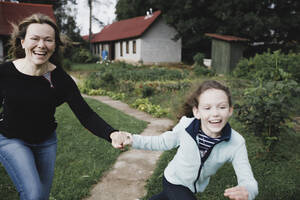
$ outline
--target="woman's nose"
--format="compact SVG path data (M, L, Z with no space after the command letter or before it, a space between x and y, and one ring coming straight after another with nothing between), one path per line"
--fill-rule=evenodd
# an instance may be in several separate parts
M40 47L44 47L45 46L44 41L45 40L40 39L38 42L38 46Z

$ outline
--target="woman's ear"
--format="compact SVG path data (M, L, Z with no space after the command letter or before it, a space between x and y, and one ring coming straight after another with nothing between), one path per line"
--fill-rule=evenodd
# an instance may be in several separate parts
M23 49L24 49L23 42L24 44L24 39L21 39L20 42Z
M193 109L193 114L195 118L200 119L200 116L198 108L194 106Z

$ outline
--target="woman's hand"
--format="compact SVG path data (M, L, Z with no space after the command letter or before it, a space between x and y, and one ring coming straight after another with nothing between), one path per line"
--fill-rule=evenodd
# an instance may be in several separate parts
M246 188L242 186L234 186L236 187L229 188L224 191L224 196L227 197L232 200L248 200L248 192Z
M132 145L132 135L130 133L122 131L116 131L112 133L111 133L110 137L112 140L112 145L114 148L123 149L124 149L124 147L128 145Z

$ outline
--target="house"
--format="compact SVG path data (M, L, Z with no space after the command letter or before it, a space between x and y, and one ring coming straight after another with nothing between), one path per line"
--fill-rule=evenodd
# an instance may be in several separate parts
M212 33L206 33L205 35L212 38L212 54L211 52L212 58L212 62L211 64L213 69L219 74L227 74L231 72L235 67L236 65L243 56L243 52L246 46L245 44L248 42L248 39L229 35L223 35Z
M181 39L175 41L173 39L176 34L176 30L165 23L161 15L161 11L154 12L147 12L147 16L141 16L119 21L106 26L97 34L94 34L91 41L92 43L92 53L100 57L103 50L108 51L108 60L117 60L132 63L156 64L161 63L177 63L181 62ZM83 38L88 41L88 36L84 36Z
M8 43L9 39L12 29L12 27L10 23L17 23L22 20L22 19L31 15L35 13L41 13L47 15L55 21L56 20L54 14L53 10L52 5L39 4L25 3L1 2L0 2L0 62L3 62L8 52Z

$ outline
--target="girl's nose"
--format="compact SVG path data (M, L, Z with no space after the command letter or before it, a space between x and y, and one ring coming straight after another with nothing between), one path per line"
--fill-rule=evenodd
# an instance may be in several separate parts
M211 112L212 110L212 115L214 116L218 116L219 112L217 108L212 108Z

